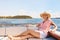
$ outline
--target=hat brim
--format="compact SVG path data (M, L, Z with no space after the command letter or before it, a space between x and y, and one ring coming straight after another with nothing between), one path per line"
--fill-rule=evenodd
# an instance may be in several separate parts
M51 14L47 13L41 13L40 15L41 17L46 16L49 18L51 17Z

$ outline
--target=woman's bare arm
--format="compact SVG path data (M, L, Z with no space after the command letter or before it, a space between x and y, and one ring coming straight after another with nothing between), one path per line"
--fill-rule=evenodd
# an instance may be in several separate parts
M52 24L54 28L52 31L56 31L57 27L57 25L53 22L51 22L51 26Z

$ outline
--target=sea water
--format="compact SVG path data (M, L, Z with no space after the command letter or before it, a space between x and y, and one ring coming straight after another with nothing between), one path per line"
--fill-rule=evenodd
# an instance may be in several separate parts
M21 24L27 24L25 23L29 24L27 23L34 24L42 22L42 19L38 18L33 18L31 19L0 19L0 24L7 24L5 25L12 24L16 24L14 25L18 24L16 25ZM57 24L58 29L56 30L60 31L60 19L54 18L52 18L53 22L55 22L56 26ZM1 26L0 25L0 27L1 27Z

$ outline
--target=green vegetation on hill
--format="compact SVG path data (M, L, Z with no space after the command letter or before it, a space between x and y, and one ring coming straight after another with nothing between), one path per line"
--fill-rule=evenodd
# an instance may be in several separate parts
M0 16L0 18L6 18L11 19L9 18L14 19L31 19L32 17L31 16L21 15L17 15L15 16Z

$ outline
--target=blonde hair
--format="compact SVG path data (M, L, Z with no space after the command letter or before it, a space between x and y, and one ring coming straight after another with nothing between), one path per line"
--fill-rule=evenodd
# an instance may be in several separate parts
M46 16L49 18L51 17L51 14L47 12L44 12L40 14L41 17Z

